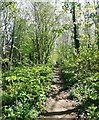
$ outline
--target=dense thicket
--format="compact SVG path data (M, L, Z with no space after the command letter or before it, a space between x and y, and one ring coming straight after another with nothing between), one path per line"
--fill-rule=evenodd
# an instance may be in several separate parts
M3 67L7 67L7 68L11 67L11 65L17 66L19 64L26 64L26 63L34 65L35 64L44 64L48 61L50 53L51 52L53 48L54 40L56 39L57 35L55 32L55 31L57 24L55 17L55 11L54 7L50 4L46 3L29 3L30 7L30 11L29 8L27 11L26 8L22 9L15 3L12 2L8 3L6 2L4 3L5 2L1 3L1 7L2 11L1 10L2 26L2 45L3 51L2 55L3 61ZM26 10L26 13L23 16L23 13L20 13L24 10Z

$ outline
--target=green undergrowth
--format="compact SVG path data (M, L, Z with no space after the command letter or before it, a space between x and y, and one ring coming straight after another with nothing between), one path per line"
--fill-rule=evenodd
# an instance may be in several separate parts
M87 56L80 56L74 59L70 58L72 59L66 60L64 58L64 62L61 64L62 72L62 76L66 84L64 86L66 89L71 91L70 94L70 98L75 99L76 99L81 103L81 110L80 108L79 113L84 113L87 117L87 119L92 120L98 120L99 118L99 78L98 65L99 67L98 60L98 53L94 53L94 56L92 55L87 59L88 54L85 55ZM95 59L95 54L96 56L96 58Z
M46 100L46 98L50 90L50 87L52 82L53 76L53 72L52 67L47 66L43 65L42 66L30 67L14 68L14 69L8 72L3 73L2 86L2 119L4 120L8 119L13 120L31 120L36 119L43 110L45 110L45 106L44 104Z
M99 119L99 73L97 72L91 73L91 71L90 70L83 73L82 71L77 71L76 66L72 67L72 64L70 68L70 66L68 67L63 67L62 74L64 80L66 84L64 86L65 88L70 90L71 91L70 94L70 98L75 99L73 98L78 99L78 101L82 103L80 111L81 114L84 113L87 115L88 119L97 120Z

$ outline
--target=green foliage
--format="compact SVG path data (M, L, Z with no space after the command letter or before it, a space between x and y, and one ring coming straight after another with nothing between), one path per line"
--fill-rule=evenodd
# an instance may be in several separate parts
M99 69L98 56L99 52L95 43L91 45L90 44L90 48L87 47L86 42L82 43L80 47L80 52L79 54L75 53L74 49L68 46L69 49L65 49L65 53L62 53L63 49L63 47L59 53L59 57L58 62L62 68L62 72L63 78L66 83L64 86L65 86L65 88L70 90L71 92L70 96L72 97L70 98L75 98L79 100L82 104L81 110L80 110L82 114L84 112L87 116L88 119L96 120L99 119L99 92L98 94L99 88ZM63 63L59 62L62 61L63 61ZM62 56L60 59L60 55Z
M3 119L10 119L14 120L18 119L23 120L28 120L35 119L44 108L44 104L47 95L50 89L51 82L52 78L52 70L55 63L59 66L59 64L62 68L62 72L63 78L66 82L65 89L71 89L71 96L76 98L82 103L83 109L81 112L84 111L89 119L95 120L99 119L99 83L99 49L99 34L98 27L99 22L98 17L99 17L98 10L98 3L92 2L94 3L87 2L83 5L79 3L69 2L65 2L63 8L62 12L60 8L57 3L57 5L50 4L49 2L45 3L41 2L36 2L28 1L29 5L23 5L19 9L19 4L16 2L0 2L0 15L2 19L2 24L0 28L0 35L2 46L2 68L3 72L2 87L2 98L3 104L2 108L3 112ZM74 43L78 43L79 40L81 42L76 47ZM42 64L48 63L49 67ZM72 17L76 18L73 22ZM61 38L57 39L58 38L61 34ZM36 65L40 65L41 64L42 66L35 66ZM74 26L75 30L72 30ZM75 53L75 48L77 49ZM30 9L28 8L30 5ZM59 7L59 9L55 9Z
M44 108L44 103L46 99L46 95L47 95L50 89L51 82L53 77L52 70L52 69L47 66L35 66L37 67L32 67L16 68L11 71L7 72L3 74L2 89L3 89L2 94L2 103L3 101L2 112L3 112L2 115L3 119L8 119L8 118L13 120L18 119L23 120L23 119L27 120L37 118L37 117L42 110L46 108Z

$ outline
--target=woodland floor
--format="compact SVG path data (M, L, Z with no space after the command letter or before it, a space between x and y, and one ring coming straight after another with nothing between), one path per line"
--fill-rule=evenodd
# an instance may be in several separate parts
M78 110L79 104L79 102L70 98L70 90L66 90L63 86L67 84L63 81L65 80L62 80L61 74L61 70L59 68L55 67L54 70L55 76L53 80L53 83L51 87L52 87L52 90L49 95L46 102L46 112L44 113L42 113L41 117L40 115L40 120L48 120L52 119L52 120L56 119L60 119L61 118L63 120L69 119L70 120L77 120L77 119L79 120Z

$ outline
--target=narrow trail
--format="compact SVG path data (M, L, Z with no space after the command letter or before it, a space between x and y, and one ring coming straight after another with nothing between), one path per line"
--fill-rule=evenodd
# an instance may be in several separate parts
M65 120L65 119L69 119L74 120L78 118L77 111L78 102L70 99L69 96L70 96L70 92L69 91L64 89L64 84L66 84L62 79L61 75L61 71L60 68L56 68L55 66L54 71L55 75L52 86L50 87L52 87L52 91L50 93L48 99L47 97L46 106L47 111L46 113L42 113L41 118L40 116L40 120L48 120L54 118L61 118Z

